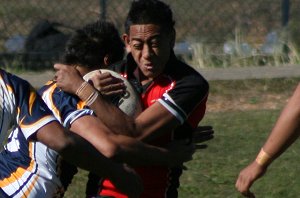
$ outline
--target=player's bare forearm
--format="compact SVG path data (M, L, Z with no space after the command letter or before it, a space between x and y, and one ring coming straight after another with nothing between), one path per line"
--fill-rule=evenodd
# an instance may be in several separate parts
M108 127L113 131L118 134L120 134L138 138L140 140L149 141L163 134L167 131L169 131L179 125L178 121L170 112L157 102L150 107L152 108L148 108L144 111L135 119L129 116L128 116L119 109L106 100L100 95L95 102L89 106L95 111L98 118Z
M298 85L294 93L285 107L281 113L275 125L265 143L254 161L241 171L239 175L236 183L236 187L238 191L242 193L246 197L254 197L254 194L250 190L250 189L254 182L262 176L266 171L268 166L279 156L299 137L300 133L300 108L299 104L300 98L300 85Z
M201 149L205 148L208 146L205 144L204 143L214 138L214 130L212 126L207 125L205 126L199 126L194 130L193 135L193 142L196 146L196 148Z
M123 136L119 136L120 139L116 141L123 144L121 145L123 154L120 160L130 164L134 166L141 165L154 165L167 166L171 167L180 166L185 162L192 160L192 156L195 152L195 148L193 144L187 145L185 141L177 141L170 145L165 148L154 146L137 141L138 142L134 141L130 138L120 138Z
M109 101L100 95L94 103L90 105L91 106L89 107L95 111L98 118L100 120L108 127L113 131L118 134L127 135L133 137L135 137L137 132L136 126L134 118L132 118L124 113L118 108L116 107Z
M194 145L188 145L184 142L178 142L177 144L173 144L173 147L163 148L149 145L137 140L133 138L122 135L118 135L111 133L109 128L99 121L96 117L88 115L79 118L73 122L70 129L87 140L100 152L107 157L121 162L125 162L131 165L154 165L175 166L192 159L192 155L194 152Z
M300 98L300 86L299 84L294 93L280 115L275 125L264 146L263 147L266 152L271 155L273 159L277 157L283 152L299 137L300 133L300 108L299 104Z

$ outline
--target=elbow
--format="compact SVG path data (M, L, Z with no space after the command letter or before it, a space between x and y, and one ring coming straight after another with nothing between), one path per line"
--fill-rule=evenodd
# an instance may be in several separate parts
M117 160L117 162L120 158L121 160L122 150L121 146L120 146L114 142L112 141L107 141L107 144L103 147L102 147L100 152L106 157L113 160Z
M104 149L103 153L102 154L108 158L110 159L114 159L114 160L119 158L120 150L120 148L118 146L114 145L112 146L107 147L109 148Z
M60 140L62 141L56 141L58 142L54 145L48 146L57 152L61 155L64 156L68 155L73 152L74 148L76 148L76 143L73 137L74 136L69 136L65 135L63 139Z

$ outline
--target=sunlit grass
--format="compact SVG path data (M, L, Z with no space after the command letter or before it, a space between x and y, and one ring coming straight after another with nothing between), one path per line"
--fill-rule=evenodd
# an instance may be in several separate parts
M208 143L208 148L204 150L200 150L194 155L194 160L186 164L188 168L183 174L179 191L179 197L183 198L187 197L192 198L242 198L234 187L235 181L239 171L255 158L255 156L271 129L279 113L279 110L266 110L262 111L238 112L215 113L208 114L202 124L209 124L214 126L215 130L215 138ZM272 164L266 176L260 180L254 185L253 190L257 195L257 197L277 198L288 197L297 197L299 190L300 180L297 176L299 171L299 166L300 160L299 156L300 144L296 143L273 164ZM79 198L84 197L86 178L86 171L80 171L74 180L65 197L70 198Z

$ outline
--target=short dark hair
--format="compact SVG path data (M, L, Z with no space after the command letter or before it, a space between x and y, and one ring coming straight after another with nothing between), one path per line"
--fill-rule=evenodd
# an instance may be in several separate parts
M158 25L162 28L168 33L170 33L175 30L174 29L175 22L173 19L173 15L172 11L169 6L161 1L157 0L134 0L131 5L127 18L125 22L125 31L128 35L129 33L129 29L131 25L144 24L154 24Z
M108 55L111 63L122 60L124 55L124 44L120 36L118 31L112 23L105 21L100 20L93 23L89 24L80 29L75 31L67 42L63 56L61 58L61 62L66 64L73 65L79 65L85 67L93 67L102 66L105 55Z

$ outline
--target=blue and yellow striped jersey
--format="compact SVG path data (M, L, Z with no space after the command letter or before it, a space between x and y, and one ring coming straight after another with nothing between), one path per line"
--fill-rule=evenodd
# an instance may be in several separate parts
M36 144L29 138L33 135L42 127L50 122L56 120L54 116L40 97L28 82L18 77L0 69L0 140L1 144L0 163L0 197L20 197L24 196L29 197L30 194L35 191L34 187L39 179L44 176L39 170L39 165L37 162L36 164L37 154L41 152L36 149ZM8 132L12 130L10 134Z

